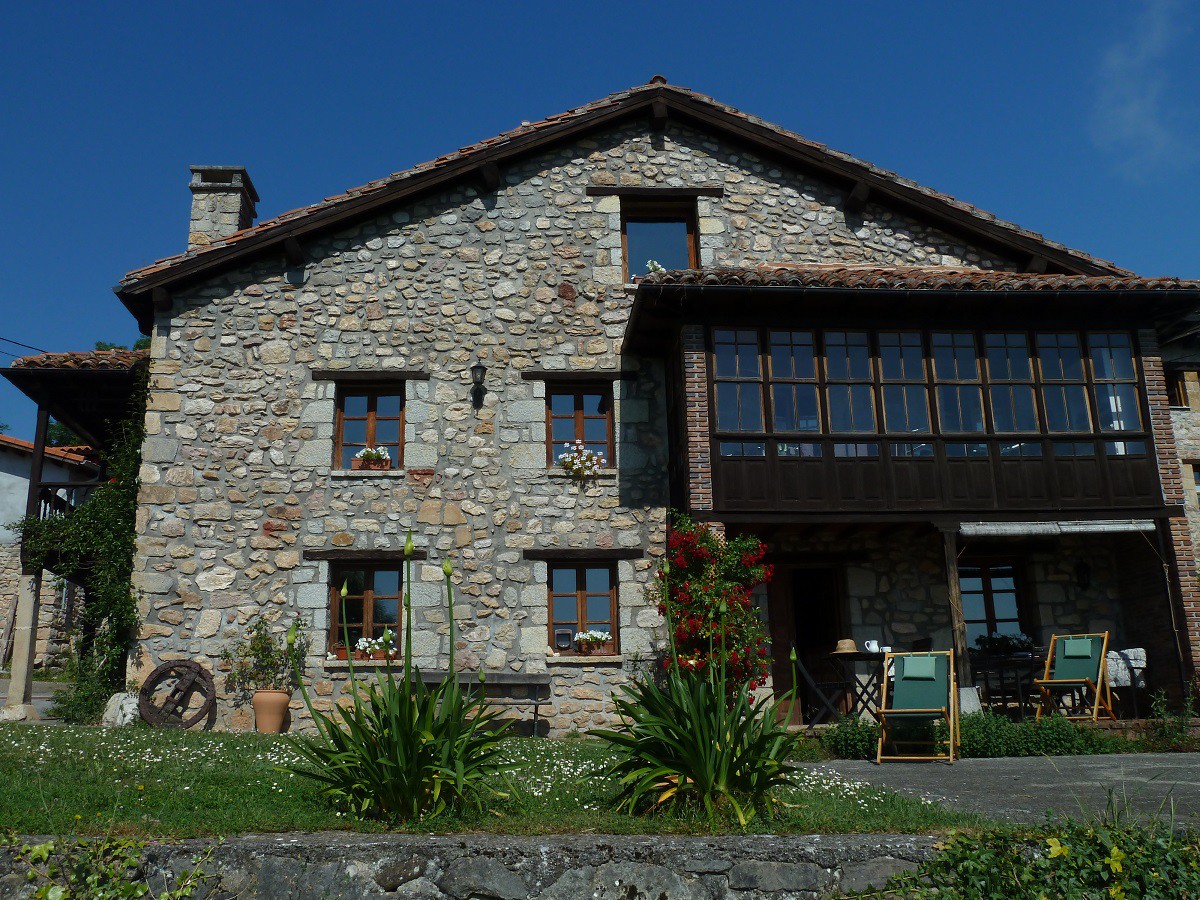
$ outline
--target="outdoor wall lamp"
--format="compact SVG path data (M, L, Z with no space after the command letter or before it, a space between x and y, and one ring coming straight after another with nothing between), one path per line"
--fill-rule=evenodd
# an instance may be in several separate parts
M472 386L472 397L475 408L482 407L484 398L486 391L484 386L484 382L487 368L477 356L475 363L470 368L470 374Z
M1089 563L1081 560L1077 562L1074 568L1074 573L1076 584L1080 590L1086 590L1090 587L1092 578L1092 571Z

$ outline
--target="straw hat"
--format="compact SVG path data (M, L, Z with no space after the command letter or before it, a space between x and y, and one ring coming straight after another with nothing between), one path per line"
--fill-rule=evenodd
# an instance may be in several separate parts
M858 649L854 639L847 638L838 641L833 653L837 654L850 653L855 653Z

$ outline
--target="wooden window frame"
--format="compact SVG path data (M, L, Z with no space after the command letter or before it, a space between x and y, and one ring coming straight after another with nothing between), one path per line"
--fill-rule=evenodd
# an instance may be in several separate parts
M882 329L872 332L877 351L876 356L878 371L878 404L879 432L890 436L894 439L920 443L922 437L927 440L935 433L935 425L928 381L931 365L924 334L921 330L905 329ZM895 386L907 388L920 387L924 401L926 429L922 431L897 431L890 428L887 419L887 388ZM904 346L903 339L904 335L916 335L921 358L921 369L919 375L904 374L899 377L890 377L885 373L883 357L884 335L895 335L899 339L895 346L903 350ZM909 408L906 391L905 403L906 417Z
M367 576L364 581L362 634L374 636L375 623L374 618L374 574L379 571L398 571L397 623L382 623L393 631L397 648L402 647L403 616L404 564L398 561L365 562L335 564L330 566L330 604L329 627L327 645L331 653L342 639L344 634L341 618L341 590L349 571L361 571ZM353 654L354 647L346 647L348 654Z
M959 564L959 576L961 580L963 569L977 569L981 572L985 619L966 619L964 609L964 623L968 625L982 623L986 626L988 636L997 630L993 627L1000 621L1014 621L1008 618L998 619L995 613L991 572L997 569L1006 568L1012 570L1013 586L1016 602L1016 622L1021 633L1033 637L1038 628L1034 615L1035 607L1028 591L1022 562L1011 557L993 556L969 556ZM973 644L968 649L978 649Z
M547 467L557 466L557 456L563 452L560 443L555 441L553 435L553 423L555 418L567 418L553 415L552 400L554 396L571 395L575 398L574 421L574 435L572 442L584 439L584 420L602 418L606 421L607 441L605 456L607 468L616 468L615 418L614 413L615 402L612 381L590 382L582 381L548 383L546 387L545 407L546 411L546 439ZM604 416L590 416L584 413L582 396L586 394L599 394L606 400L607 406Z
M610 560L578 560L547 563L547 609L549 645L553 652L566 656L583 656L573 642L570 650L559 649L555 642L555 629L554 602L556 597L574 596L577 609L576 632L587 631L591 623L587 618L586 609L588 593L586 589L586 569L607 569L609 573L610 621L612 628L612 641L599 645L600 655L616 655L620 653L619 588L617 566ZM553 593L554 571L568 569L575 571L576 589L573 593Z
M981 369L987 381L988 434L1017 435L1041 434L1043 418L1041 405L1042 392L1036 382L1036 349L1031 345L1028 332L1018 330L995 330L981 332L980 361ZM1032 395L1034 423L1034 429L1000 429L997 424L993 390L997 387L1011 389L1026 386ZM1007 373L999 373L993 370L988 352L991 347L988 339L994 336L1010 337L1014 335L1020 337L1024 347L1028 373L1027 377L1009 377ZM1007 355L1013 345L1006 343L1002 346Z
M1087 381L1093 415L1092 424L1096 434L1117 436L1108 440L1120 440L1120 435L1144 433L1149 430L1143 409L1144 391L1139 390L1139 385L1142 381L1138 362L1137 345L1133 335L1126 331L1106 331L1090 330L1083 333L1085 352L1085 377ZM1136 428L1106 429L1101 424L1101 388L1120 385L1132 386L1134 393L1133 413L1136 418ZM1099 377L1094 359L1097 348L1092 341L1098 338L1110 338L1113 334L1127 338L1131 364L1131 374L1127 377Z
M1164 376L1169 406L1175 409L1191 409L1191 403L1188 395L1187 382L1188 371L1172 367L1164 367Z
M657 223L685 223L687 230L689 268L699 268L698 227L698 214L696 198L642 198L622 196L620 200L621 214L621 248L625 282L631 282L631 271L627 227L630 222Z
M795 437L795 442L803 443L805 438L822 434L825 429L824 409L826 400L821 384L821 356L818 343L821 332L811 328L770 328L765 333L766 344L761 344L762 338L760 334L760 370L763 382L764 426L766 433ZM812 389L816 404L816 429L782 429L777 427L775 415L776 402L775 389L776 385L791 388L794 393L799 388ZM812 357L812 375L779 374L775 370L773 349L777 346L775 336L786 336L786 340L780 340L777 345L792 348L806 345L797 343L792 337L797 334L808 335ZM770 414L770 427L767 429L767 409Z
M877 347L873 329L851 328L831 328L820 331L821 354L820 363L824 371L824 397L826 434L844 437L841 443L852 443L869 440L873 436L882 434L883 425L880 406L881 398ZM865 430L839 431L833 428L834 403L832 390L838 387L847 388L847 396L852 397L854 387L864 387L871 393L869 406L873 428ZM853 377L849 375L833 374L830 364L829 334L838 334L847 337L844 347L848 348L861 345L849 342L849 335L863 335L868 358L867 375L863 377ZM853 403L850 409L853 418Z
M337 384L334 436L333 469L343 470L342 461L344 445L345 400L349 396L368 396L368 410L366 420L366 446L375 446L375 430L379 418L398 422L399 433L396 458L392 461L395 469L403 468L404 460L406 412L406 383L401 381L376 383L345 382ZM378 417L376 408L380 396L398 397L400 401L399 417ZM361 417L351 417L353 421Z

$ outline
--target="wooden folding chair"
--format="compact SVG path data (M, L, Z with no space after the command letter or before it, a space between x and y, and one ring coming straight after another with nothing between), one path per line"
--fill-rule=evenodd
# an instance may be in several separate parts
M952 764L960 738L959 730L958 697L951 652L947 651L918 653L887 653L884 660L880 703L877 714L880 728L876 763L886 760L946 760ZM900 754L884 756L885 745L898 751L903 747L928 746L931 752L923 755ZM945 721L949 730L945 741L937 739L935 729L937 721ZM890 693L888 683L889 669L894 672Z
M1068 719L1097 721L1102 707L1110 719L1117 720L1112 708L1111 686L1108 678L1107 663L1108 632L1075 635L1052 635L1043 678L1033 680L1042 698L1036 716L1039 720L1044 713L1062 712L1066 698L1081 698L1083 703L1075 703L1063 713ZM1073 712L1080 706L1091 709L1088 713ZM1094 700L1088 703L1087 698L1089 690Z

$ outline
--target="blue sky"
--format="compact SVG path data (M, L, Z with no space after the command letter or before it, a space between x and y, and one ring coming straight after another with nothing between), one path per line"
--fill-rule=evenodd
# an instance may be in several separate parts
M655 73L970 202L1048 236L1144 273L1200 277L1196 211L1200 206L1200 5L1181 0L881 2L635 3L574 4L557 3L10 4L0 34L0 337L47 349L86 349L99 340L131 343L136 327L110 290L125 271L184 248L188 208L187 167L191 163L247 165L261 196L260 216L268 217L650 78ZM17 436L32 436L34 406L4 381L0 386L0 420ZM25 352L0 341L0 351Z

